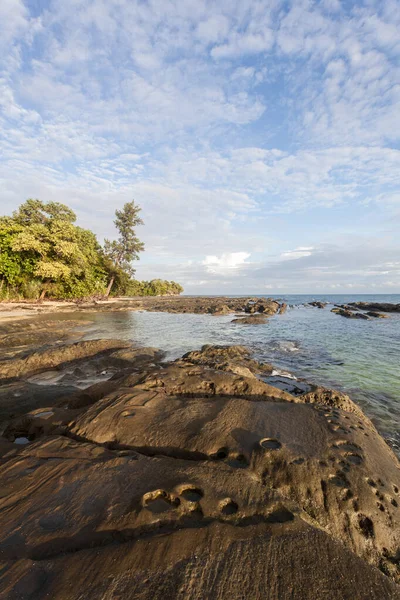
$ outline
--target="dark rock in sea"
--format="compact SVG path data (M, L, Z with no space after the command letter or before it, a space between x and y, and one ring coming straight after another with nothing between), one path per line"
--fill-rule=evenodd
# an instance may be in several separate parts
M388 315L374 311L367 311L368 312L364 313L370 317L375 318L389 318Z
M264 314L251 314L250 316L244 317L236 318L231 321L233 323L248 325L265 324L268 320L268 316Z
M341 308L341 309L349 311L359 311L359 308L356 307L350 304L345 304L341 305L335 305L335 307Z
M372 311L395 312L400 312L400 304L385 303L373 302L355 302L349 304L352 306L364 310Z
M286 303L283 303L280 305L279 314L284 314L286 312L288 307Z
M273 600L400 599L398 550L400 543L399 511L400 469L396 457L361 410L345 394L315 386L297 397L259 379L260 374L271 372L272 366L259 364L244 347L205 346L171 363L155 364L160 356L155 349L109 349L125 367L111 379L3 422L0 443L0 517L1 595L8 600L96 600L103 598L154 600L168 599Z
M354 319L361 319L368 320L369 318L366 314L359 312L355 312L341 308L334 308L330 310L332 312L347 318Z
M326 302L317 301L314 301L307 303L311 306L316 307L322 309L326 307L328 303Z

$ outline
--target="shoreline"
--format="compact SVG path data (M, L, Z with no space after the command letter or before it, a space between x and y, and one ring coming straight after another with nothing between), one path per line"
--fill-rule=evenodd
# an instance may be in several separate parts
M34 315L58 313L91 312L115 312L147 310L153 312L163 312L209 314L219 315L234 313L245 313L252 314L261 311L266 317L280 311L282 305L277 301L261 297L239 297L213 296L207 297L195 296L191 297L177 296L158 296L152 297L112 298L108 300L82 301L83 302L71 301L15 302L0 302L0 320L23 318Z

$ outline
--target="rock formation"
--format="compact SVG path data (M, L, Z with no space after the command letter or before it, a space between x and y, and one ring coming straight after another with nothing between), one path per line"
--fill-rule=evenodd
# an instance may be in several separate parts
M331 312L347 318L354 319L361 319L368 320L369 318L366 314L359 312L354 311L356 310L349 310L342 308L336 307L332 309L331 308Z
M155 349L108 349L107 361L117 360L122 369L111 379L3 421L3 437L0 444L0 590L2 598L36 600L160 599L277 600L400 599L399 574L399 507L400 469L396 457L361 410L345 394L317 387L297 397L265 383L261 378L271 373L272 366L260 364L242 346L224 347L206 346L171 363L164 363Z
M308 303L310 306L315 307L322 309L326 307L327 303L328 302L315 301L313 301Z

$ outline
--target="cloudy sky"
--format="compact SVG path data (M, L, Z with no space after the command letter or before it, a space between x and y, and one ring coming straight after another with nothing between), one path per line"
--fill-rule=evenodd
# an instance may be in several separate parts
M0 198L2 214L8 214L28 197L65 202L75 210L81 225L93 229L101 239L113 236L113 211L133 198L142 206L145 225L139 232L147 247L137 268L138 279L160 277L180 281L188 293L281 293L400 292L400 0L0 0Z

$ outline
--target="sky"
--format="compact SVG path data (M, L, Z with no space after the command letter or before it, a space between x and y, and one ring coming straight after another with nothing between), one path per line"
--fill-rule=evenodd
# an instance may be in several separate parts
M141 206L145 225L137 231L147 247L137 265L137 279L166 278L180 282L189 294L370 293L400 293L400 0L0 0L0 214L9 214L28 197L64 202L76 211L79 224L95 231L99 239L115 237L114 210L132 199Z

